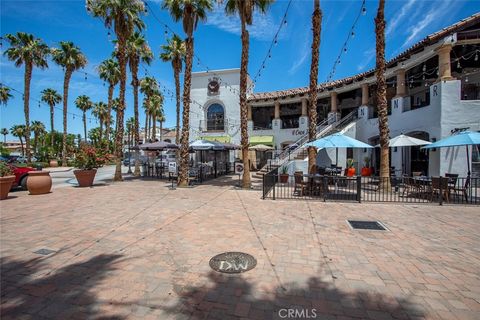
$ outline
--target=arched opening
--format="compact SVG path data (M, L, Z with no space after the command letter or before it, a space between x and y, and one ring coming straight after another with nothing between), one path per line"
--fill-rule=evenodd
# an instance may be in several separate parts
M418 172L422 175L428 175L429 153L426 149L421 149L422 146L412 146L406 148L406 159L410 159L410 161L407 161L405 165L406 167L406 172L409 174L417 173ZM414 131L405 134L407 135L422 140L429 141L430 137L428 132L420 131Z
M213 103L215 104L210 105L207 110L207 131L224 131L224 125L225 119L224 110L223 106L217 103Z

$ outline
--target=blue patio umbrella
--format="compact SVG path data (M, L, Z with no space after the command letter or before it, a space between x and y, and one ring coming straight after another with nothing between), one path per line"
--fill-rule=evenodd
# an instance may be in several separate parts
M480 133L478 132L467 131L463 131L428 145L421 149L427 149L447 147L466 146L467 160L467 169L468 167L467 175L470 176L470 158L468 146L471 145L476 145L480 144Z
M347 136L341 133L334 133L334 134L324 137L308 143L304 146L308 147L312 146L319 149L324 148L336 148L336 166L338 161L338 148L373 148L372 146L363 142Z

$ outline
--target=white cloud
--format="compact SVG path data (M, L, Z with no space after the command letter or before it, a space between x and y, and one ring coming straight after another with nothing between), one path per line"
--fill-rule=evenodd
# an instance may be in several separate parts
M291 75L295 74L299 67L303 65L303 64L310 55L311 51L310 46L310 41L311 41L308 36L304 37L303 45L301 48L299 58L293 63L288 72ZM309 33L305 33L306 36Z
M250 37L259 40L264 40L268 41L272 40L278 28L278 22L276 23L270 14L262 14L255 10L253 17L253 24L246 27L249 31ZM224 13L224 7L216 6L212 12L208 14L206 25L211 25L230 33L240 35L241 33L241 23L239 17L235 15L229 16ZM282 31L279 36L282 37Z
M401 7L400 13L396 13L396 14L387 25L386 35L388 36L392 31L396 30L396 28L403 18L407 17L407 14L410 14L410 9L416 4L417 0L409 0L404 4L402 4L402 9ZM418 10L418 6L415 6L415 10Z
M373 48L369 49L368 50L364 52L362 62L360 62L357 66L357 70L360 71L365 71L364 69L366 68L375 57L375 54L376 50L374 46Z

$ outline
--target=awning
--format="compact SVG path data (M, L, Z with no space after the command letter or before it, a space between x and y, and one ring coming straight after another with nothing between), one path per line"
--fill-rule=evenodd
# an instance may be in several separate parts
M274 136L268 135L269 136L266 135L262 136L251 136L250 139L250 146L253 146L261 144L274 147Z
M201 138L204 140L213 141L214 141L222 143L230 143L231 139L231 137L229 136L205 136Z

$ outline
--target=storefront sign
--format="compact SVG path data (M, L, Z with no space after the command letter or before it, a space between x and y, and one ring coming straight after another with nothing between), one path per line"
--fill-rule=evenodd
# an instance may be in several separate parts
M242 175L244 172L244 166L242 162L236 162L234 168L235 166L235 174Z
M293 130L292 131L292 135L296 136L301 135L305 135L306 133L306 131L297 129Z
M177 166L176 162L169 162L168 165L168 172L171 173L177 173Z

